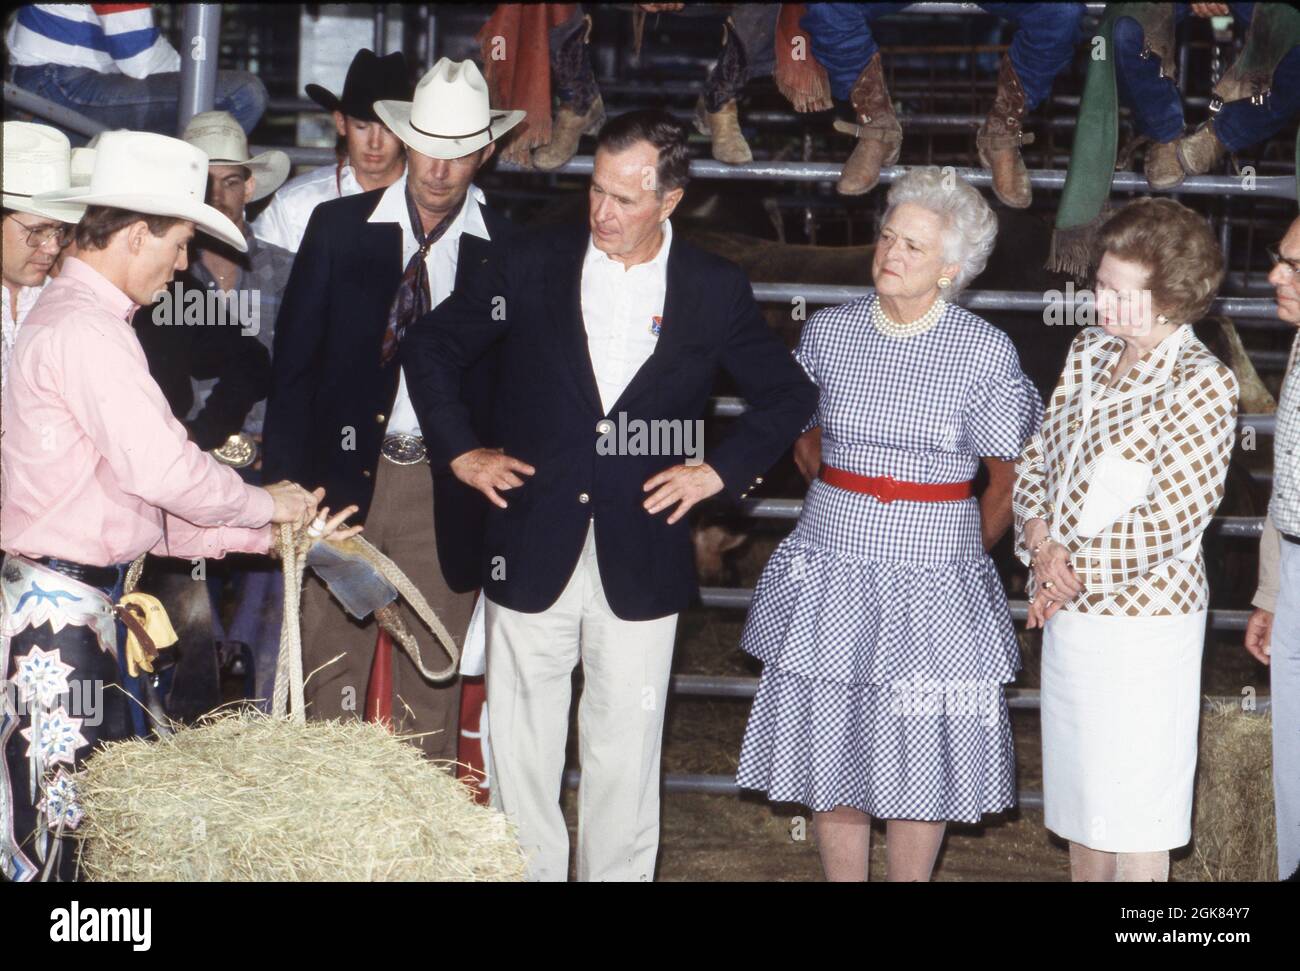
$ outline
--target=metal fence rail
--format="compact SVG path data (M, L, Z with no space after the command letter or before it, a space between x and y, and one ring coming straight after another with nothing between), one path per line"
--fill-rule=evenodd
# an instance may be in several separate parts
M757 161L739 165L732 165L711 159L694 159L690 166L690 175L697 178L735 180L769 180L815 182L838 181L841 170L841 163L801 161ZM1242 177L1230 175L1189 176L1172 190L1166 190L1164 194L1229 195L1261 196L1296 199L1295 178L1284 176L1258 176L1248 189ZM550 172L542 172L503 160L497 165L500 171L549 176L559 174L588 175L592 172L593 156L576 156L564 165ZM1111 191L1118 193L1128 192L1153 193L1143 173L1115 172ZM1062 189L1067 175L1065 170L1029 170L1030 181L1035 188ZM956 174L974 186L986 188L991 187L991 173L983 169L954 167ZM880 183L891 183L905 174L909 167L896 165L882 170Z

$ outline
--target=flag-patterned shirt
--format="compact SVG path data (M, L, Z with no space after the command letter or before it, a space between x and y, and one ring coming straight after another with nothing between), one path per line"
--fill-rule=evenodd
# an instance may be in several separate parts
M1234 440L1238 395L1236 377L1185 325L1145 356L1112 389L1105 386L1125 344L1096 327L1085 329L1075 340L1040 429L1019 457L1014 500L1018 557L1029 563L1023 529L1029 519L1046 519L1052 537L1070 549L1072 567L1086 591L1062 609L1113 615L1168 615L1207 609L1208 591L1200 540L1220 501ZM1145 497L1090 537L1080 535L1080 523L1097 463L1106 454L1148 466L1152 475ZM1029 595L1037 595L1031 572ZM1076 436L1082 436L1073 459Z
M107 74L119 73L136 78L180 70L180 56L155 26L151 5L146 3L118 4L31 4L21 7L6 37L11 62L19 67L49 64L88 68Z

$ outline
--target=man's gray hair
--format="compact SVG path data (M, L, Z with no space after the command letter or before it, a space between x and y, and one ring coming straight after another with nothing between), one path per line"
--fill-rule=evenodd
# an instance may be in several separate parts
M937 166L913 167L892 185L888 193L885 222L896 207L904 203L912 203L939 215L943 221L943 260L947 263L959 263L960 267L951 285L944 290L945 297L952 297L983 271L994 248L998 229L997 217L979 191L954 173L946 174Z

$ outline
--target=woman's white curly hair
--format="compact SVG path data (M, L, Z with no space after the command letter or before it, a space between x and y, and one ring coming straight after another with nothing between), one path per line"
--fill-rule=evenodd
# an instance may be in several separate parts
M937 214L943 219L944 263L959 263L960 268L951 284L944 292L946 298L955 295L984 270L995 245L998 228L997 218L979 191L955 174L946 176L938 166L913 167L892 185L888 193L885 222L896 207L904 203L912 203Z

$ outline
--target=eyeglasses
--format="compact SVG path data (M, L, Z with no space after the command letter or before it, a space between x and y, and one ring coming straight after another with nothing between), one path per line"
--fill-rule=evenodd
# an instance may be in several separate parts
M1266 252L1274 266L1280 265L1284 265L1292 276L1300 275L1300 260L1291 259L1282 256L1276 246L1266 247Z
M10 216L14 222L26 231L26 241L28 246L33 249L39 248L51 239L55 239L61 249L70 242L75 228L67 224L59 223L52 226L43 226L31 227L15 217Z

